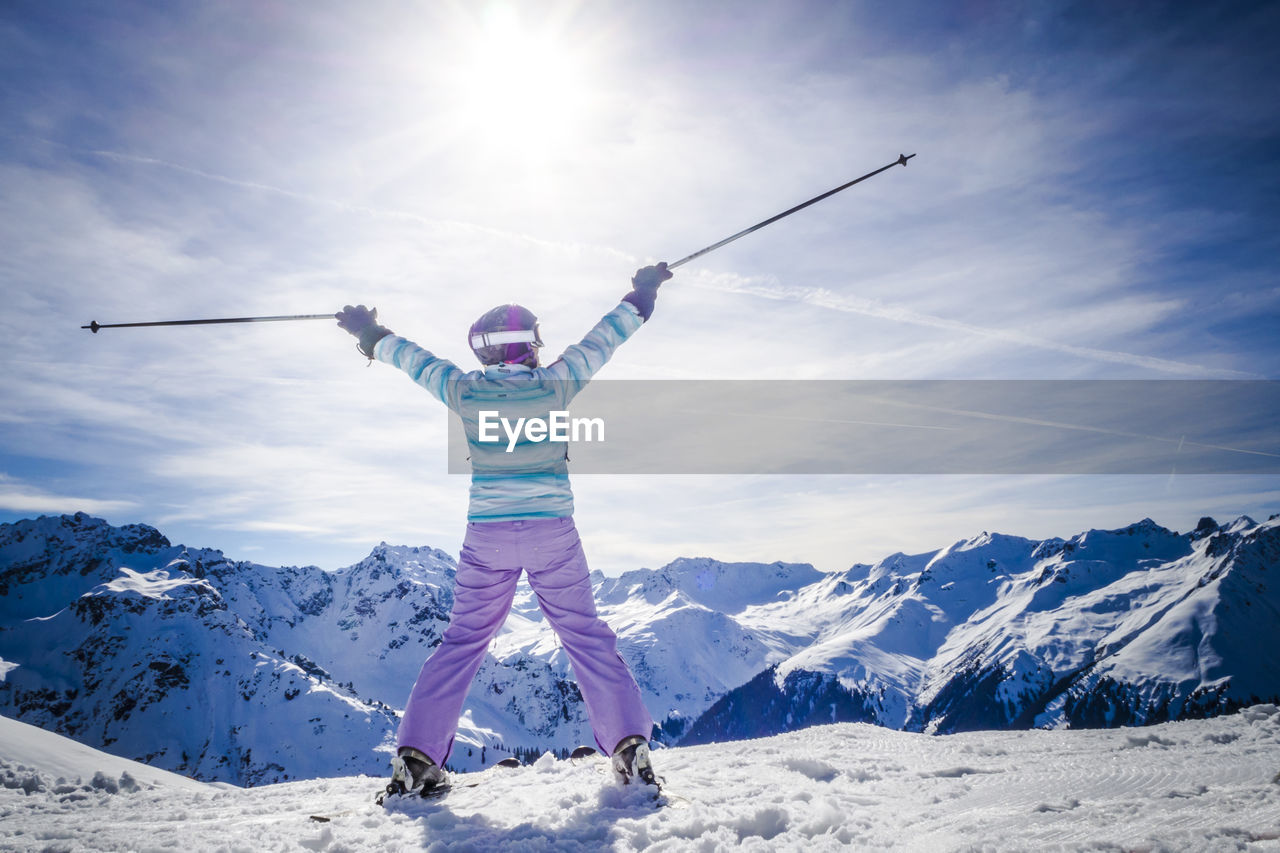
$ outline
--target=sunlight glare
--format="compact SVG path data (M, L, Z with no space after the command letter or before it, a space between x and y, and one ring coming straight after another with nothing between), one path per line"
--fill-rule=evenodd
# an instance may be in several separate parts
M539 28L523 24L509 7L492 6L470 45L465 46L454 81L459 113L465 126L484 147L527 156L546 155L573 141L589 99L581 65L569 40L546 26Z

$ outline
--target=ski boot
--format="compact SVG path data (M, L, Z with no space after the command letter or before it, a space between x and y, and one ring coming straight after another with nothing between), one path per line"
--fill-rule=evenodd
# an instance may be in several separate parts
M447 774L425 754L410 747L401 747L392 761L392 777L384 792L377 797L376 801L380 806L387 796L407 796L415 793L424 798L432 797L447 788Z
M646 738L637 735L625 738L615 748L612 758L612 768L616 778L624 784L630 784L633 778L638 778L645 784L660 788L659 782L654 772L650 758L650 748Z

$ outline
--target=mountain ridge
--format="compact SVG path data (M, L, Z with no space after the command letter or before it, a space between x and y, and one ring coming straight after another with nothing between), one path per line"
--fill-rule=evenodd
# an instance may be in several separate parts
M1184 535L1146 519L1124 528L1039 540L987 532L920 555L897 554L831 574L802 563L730 563L702 557L592 580L601 614L615 629L665 743L692 743L780 733L820 722L870 722L891 728L940 733L986 728L1110 726L1209 716L1280 696L1280 669L1256 651L1280 641L1280 591L1271 580L1280 564L1280 521L1241 518L1223 527L1209 518ZM341 773L382 774L403 699L447 624L456 562L437 548L378 544L363 561L335 571L228 560L220 551L175 545L147 524L121 527L80 514L0 524L0 713L201 778L252 784ZM510 618L488 654L468 699L451 764L471 770L513 750L564 749L592 741L585 711L565 655L523 582Z

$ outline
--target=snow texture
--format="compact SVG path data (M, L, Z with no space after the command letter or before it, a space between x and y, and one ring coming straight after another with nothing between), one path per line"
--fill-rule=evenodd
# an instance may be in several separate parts
M658 750L654 762L667 787L656 805L641 786L621 787L606 774L603 759L574 764L545 755L530 766L461 776L447 798L401 802L386 810L371 801L383 780L358 776L237 788L221 783L198 783L97 751L16 721L0 718L0 850L78 851L159 850L228 851L543 850L547 851L882 850L1017 850L1280 851L1280 708L1261 704L1228 716L1135 729L983 732L933 736L859 724L822 726L765 739Z

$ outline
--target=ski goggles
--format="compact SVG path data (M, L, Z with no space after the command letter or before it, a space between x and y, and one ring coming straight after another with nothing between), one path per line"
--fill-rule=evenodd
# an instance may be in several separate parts
M474 335L470 338L470 343L473 350L490 346L517 343L528 343L535 347L540 347L544 345L540 337L538 328L536 327L528 330L516 330L488 332Z

